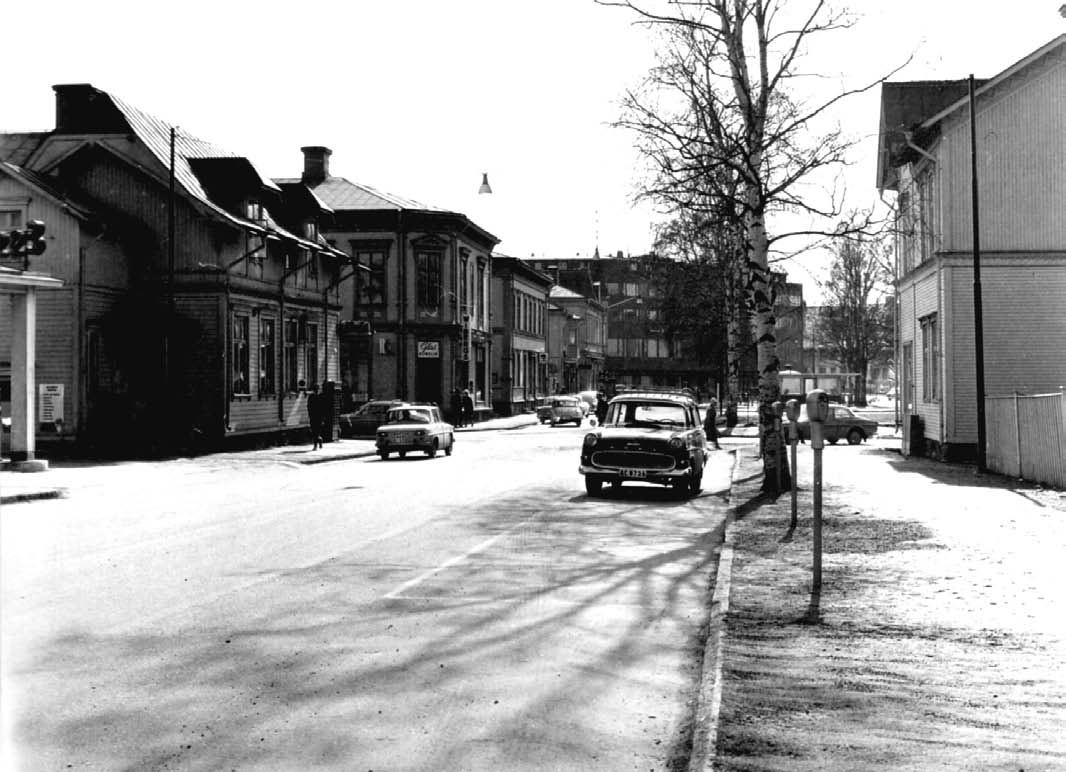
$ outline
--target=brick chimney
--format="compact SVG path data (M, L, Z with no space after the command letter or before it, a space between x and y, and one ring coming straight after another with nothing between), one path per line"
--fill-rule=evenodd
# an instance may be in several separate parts
M88 133L128 131L128 127L105 93L86 83L53 85L53 89L56 95L56 130L60 133Z
M329 158L332 152L329 148L322 146L306 146L301 148L304 155L304 168L301 181L308 184L315 184L320 183L329 177Z

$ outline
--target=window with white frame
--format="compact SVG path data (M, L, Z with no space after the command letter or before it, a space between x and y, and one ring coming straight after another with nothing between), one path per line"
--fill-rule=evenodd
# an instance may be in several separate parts
M0 230L8 230L21 228L23 224L23 213L21 208L12 208L0 206Z
M939 346L937 314L933 313L920 319L922 342L922 382L923 402L935 402L939 400Z

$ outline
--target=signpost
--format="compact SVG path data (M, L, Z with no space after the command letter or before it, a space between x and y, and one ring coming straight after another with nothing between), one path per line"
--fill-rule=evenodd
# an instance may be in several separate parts
M786 404L785 409L789 424L790 465L791 477L791 513L790 528L795 529L798 523L797 506L797 457L798 427L797 423L800 413L800 405L796 399L789 399Z
M828 395L822 389L814 389L806 395L807 411L811 429L811 446L814 454L813 471L813 590L817 593L821 591L822 577L822 454L824 446L823 423L828 416Z

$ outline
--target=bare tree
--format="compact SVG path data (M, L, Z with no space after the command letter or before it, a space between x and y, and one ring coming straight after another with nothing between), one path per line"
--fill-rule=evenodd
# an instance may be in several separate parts
M777 475L779 437L773 435L772 403L780 397L770 253L776 241L795 236L814 237L869 229L871 222L838 222L844 206L838 190L821 183L826 171L846 164L846 153L853 144L838 127L825 125L833 108L850 95L864 92L891 75L858 88L844 89L811 104L800 98L796 84L804 52L816 36L848 28L850 19L821 0L787 0L758 0L610 0L597 0L604 5L625 7L638 14L639 20L661 30L660 62L640 89L627 92L619 125L633 130L653 172L644 194L675 211L691 209L707 213L740 233L744 262L736 278L743 279L757 348L761 434L764 453L764 490L777 492L777 480L790 484L787 474ZM801 215L803 225L770 233L768 221L779 222L782 214Z
M859 374L854 385L853 401L859 405L866 405L866 388L865 377L870 360L892 347L893 311L890 284L892 278L890 248L886 243L859 238L839 238L828 280L823 287L826 303L819 322L816 340L848 371Z

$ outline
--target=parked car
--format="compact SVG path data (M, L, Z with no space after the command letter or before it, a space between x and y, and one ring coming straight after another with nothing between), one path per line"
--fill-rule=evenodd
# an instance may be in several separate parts
M338 418L339 426L340 437L373 436L379 427L385 420L388 410L393 407L406 404L403 400L394 399L390 400L373 400L366 403L353 412L341 414Z
M844 406L830 405L827 419L823 424L823 436L826 442L834 445L841 439L846 439L849 444L854 445L876 435L878 428L877 422L871 419L857 415L850 409ZM800 416L797 422L797 426L800 437L805 440L810 440L811 436L809 417L808 419L805 403L800 409ZM786 419L784 423L787 428L788 423Z
M605 422L586 435L582 447L579 471L585 478L586 490L589 496L599 496L604 482L618 488L625 480L671 486L680 491L694 495L699 493L707 454L706 441L697 404L688 391L663 390L625 391L609 401Z
M587 412L587 403L574 396L563 395L545 399L545 404L538 408L537 416L540 423L549 423L554 426L560 423L573 423L580 426Z
M376 434L376 444L380 458L386 460L393 451L403 459L408 451L422 451L432 459L440 449L448 456L452 455L454 440L454 426L444 421L439 407L432 404L411 403L389 408L384 422L379 427Z

